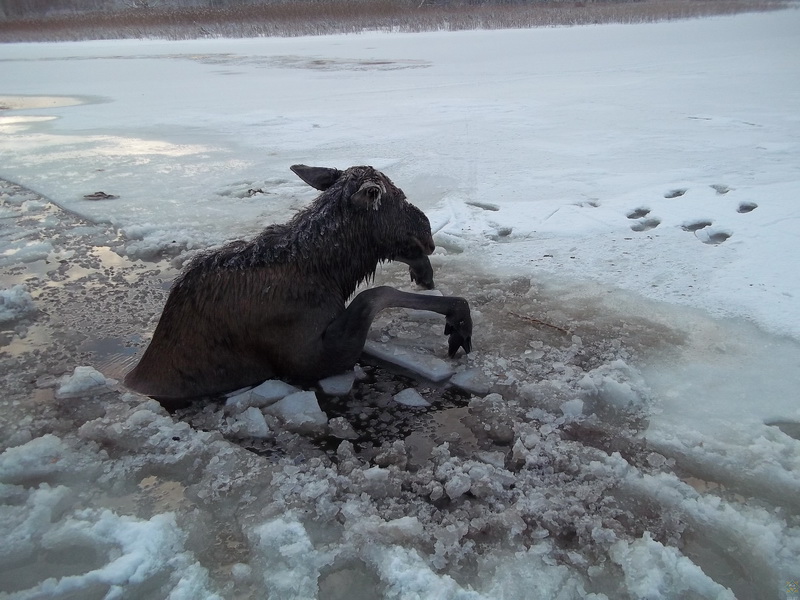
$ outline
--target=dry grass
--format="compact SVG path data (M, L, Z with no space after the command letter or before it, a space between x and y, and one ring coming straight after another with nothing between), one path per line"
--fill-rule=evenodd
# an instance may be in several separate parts
M225 8L141 9L124 12L100 12L57 16L37 19L14 19L0 22L0 42L57 41L134 38L191 39L206 37L253 37L314 35L361 32L367 30L410 32L452 30L546 27L604 23L637 23L782 9L792 2L773 0L649 0L627 1L552 1L547 3L509 4L481 4L438 6L419 5L419 0L340 0L335 2L298 2L275 4L243 5Z

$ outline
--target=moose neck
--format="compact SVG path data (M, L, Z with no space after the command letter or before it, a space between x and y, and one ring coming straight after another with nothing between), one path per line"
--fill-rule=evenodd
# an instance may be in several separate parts
M344 299L349 298L360 283L374 275L378 262L386 259L384 250L370 243L367 238L368 232L351 221L347 222L341 215L336 215L331 207L321 207L312 205L285 225L275 225L266 229L254 242L258 261L290 263L298 277L310 280L327 280L339 291Z

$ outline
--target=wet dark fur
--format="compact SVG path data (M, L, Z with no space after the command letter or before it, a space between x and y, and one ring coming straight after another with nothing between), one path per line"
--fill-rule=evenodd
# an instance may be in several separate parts
M185 398L227 391L275 377L310 381L352 368L363 346L366 329L357 319L372 319L373 313L404 294L390 288L364 296L362 309L354 306L345 314L345 304L359 284L373 276L380 260L402 260L412 265L412 276L431 267L426 255L434 249L429 223L423 212L407 202L403 193L386 176L370 167L354 167L344 172L329 170L336 180L309 206L285 224L271 225L250 242L237 241L195 257L175 282L151 342L140 362L124 380L130 388L161 399ZM384 190L377 202L362 190L375 194L378 187Z

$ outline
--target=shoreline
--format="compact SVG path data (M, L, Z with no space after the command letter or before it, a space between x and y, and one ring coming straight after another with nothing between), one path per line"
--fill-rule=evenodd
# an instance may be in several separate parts
M797 4L791 0L646 0L635 2L565 2L522 4L492 4L432 6L416 2L397 3L380 0L351 0L330 4L307 3L242 5L223 8L203 8L197 7L167 8L149 7L117 12L108 11L13 17L0 18L0 43L45 42L122 39L154 39L177 40L226 38L290 37L361 33L372 31L411 33L439 31L517 29L556 27L597 24L630 24L688 19L787 9Z

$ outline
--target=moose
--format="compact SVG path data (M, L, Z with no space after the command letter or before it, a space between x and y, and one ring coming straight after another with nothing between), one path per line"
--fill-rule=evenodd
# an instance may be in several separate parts
M291 171L322 194L287 223L270 225L251 241L235 241L195 256L174 282L151 341L138 363L123 380L129 388L154 398L167 408L179 408L194 398L228 392L275 377L298 382L311 382L352 369L360 357L372 321L383 308L398 307L426 310L444 315L451 358L461 349L471 352L472 321L468 302L462 297L434 296L405 292L386 286L367 288L346 304L360 283L373 279L379 262L398 261L408 264L411 279L423 288L434 288L433 271L428 257L435 249L429 220L386 175L369 166L356 166L342 171L334 168L293 165Z

